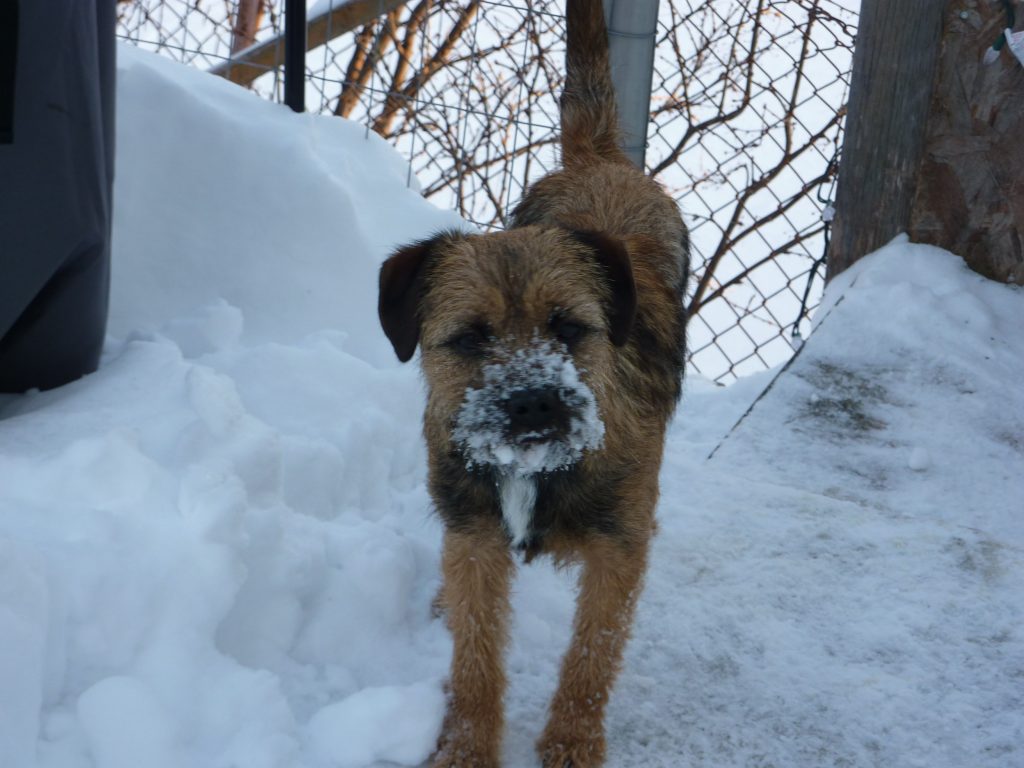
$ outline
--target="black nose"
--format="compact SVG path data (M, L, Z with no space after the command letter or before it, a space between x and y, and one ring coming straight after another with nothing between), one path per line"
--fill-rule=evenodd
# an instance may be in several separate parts
M515 429L539 429L551 426L555 423L560 413L562 404L557 390L549 388L537 388L514 391L510 394L506 402L506 410L510 419L511 426Z

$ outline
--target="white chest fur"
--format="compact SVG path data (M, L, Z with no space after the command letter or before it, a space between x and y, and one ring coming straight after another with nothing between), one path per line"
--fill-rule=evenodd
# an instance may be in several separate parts
M529 536L537 492L536 479L529 475L525 476L511 473L502 476L499 482L499 495L505 527L512 539L513 548L524 544Z

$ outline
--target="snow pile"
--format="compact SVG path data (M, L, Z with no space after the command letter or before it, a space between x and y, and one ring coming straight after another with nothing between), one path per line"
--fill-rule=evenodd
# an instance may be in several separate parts
M986 281L950 253L900 240L864 259L830 285L812 337L793 364L707 462L706 458L739 413L724 413L730 395L696 393L685 402L669 440L659 539L629 680L657 677L666 668L683 684L661 706L675 715L675 727L660 729L649 759L635 765L671 765L660 758L663 743L674 743L682 764L729 766L1011 766L1024 759L1024 692L1019 683L1024 666L1024 554L1024 391L1016 383L1024 372L1024 291ZM641 716L619 710L625 735ZM763 389L768 376L739 385Z
M376 268L391 246L454 223L404 188L405 167L383 143L336 119L295 116L219 80L122 48L112 335L100 372L66 388L0 400L0 763L6 768L308 768L418 765L428 757L440 724L451 640L429 607L438 586L440 528L429 508L420 425L424 393L414 366L398 367L374 314ZM609 767L886 766L1001 768L1022 763L1024 646L1024 389L1024 293L984 281L943 251L897 243L865 260L830 287L827 312L799 357L734 431L721 441L771 376L755 376L724 390L692 379L667 443L659 530L633 639L609 711ZM523 569L516 586L504 755L508 768L537 766L532 753L571 627L574 576L541 563Z
M405 165L385 143L346 122L294 115L224 82L125 47L121 48L112 332L101 372L62 390L3 400L0 456L0 763L6 768L29 766L226 766L367 765L378 759L414 764L430 749L440 722L448 637L429 615L428 601L437 588L438 534L422 487L421 388L413 367L399 369L375 320L376 269L393 244L457 222L405 187Z
M117 268L114 272L110 333L121 338L140 330L162 329L191 354L206 351L215 341L290 341L327 328L343 330L346 350L378 365L391 364L394 353L379 343L377 329L362 327L376 312L377 271L383 252L433 229L461 225L457 216L432 208L406 187L407 165L385 142L359 125L268 105L252 93L122 46L118 74L120 92L127 101L118 112L118 164L115 188ZM232 308L242 310L244 328Z

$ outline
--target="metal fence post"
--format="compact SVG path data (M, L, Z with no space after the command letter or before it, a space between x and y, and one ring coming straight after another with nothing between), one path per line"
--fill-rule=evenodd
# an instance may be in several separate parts
M284 73L284 91L285 103L295 112L305 112L305 65L307 26L306 19L306 0L286 0L285 8Z
M648 125L650 118L651 91L658 16L658 0L603 0L609 35L609 46L613 83L615 87L622 133L622 148L633 163L639 168L644 169Z

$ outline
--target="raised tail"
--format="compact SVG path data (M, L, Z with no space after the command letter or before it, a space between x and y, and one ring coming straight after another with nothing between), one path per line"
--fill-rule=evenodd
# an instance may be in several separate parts
M567 167L600 159L629 162L619 147L620 136L615 94L610 68L607 29L601 0L567 0L566 11L567 40L566 67L566 80L560 103L562 138L562 163Z

